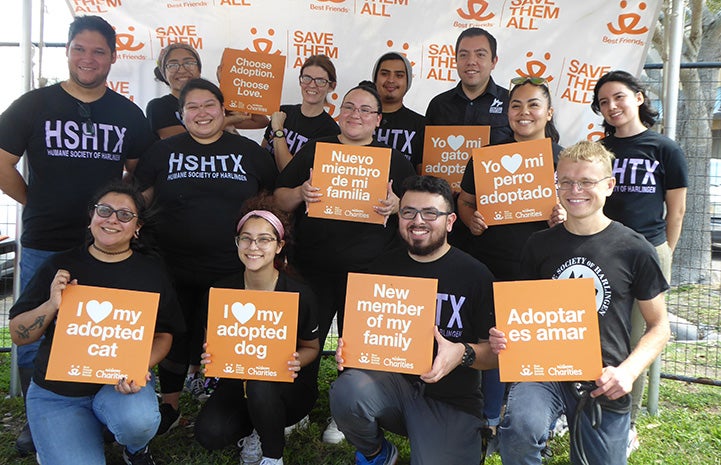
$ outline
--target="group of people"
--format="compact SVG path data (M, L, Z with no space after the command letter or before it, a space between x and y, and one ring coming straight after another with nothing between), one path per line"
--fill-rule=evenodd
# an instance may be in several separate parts
M376 60L371 77L345 93L336 122L325 110L327 94L337 89L336 67L326 55L310 56L300 69L301 104L283 106L269 117L224 111L222 93L214 83L200 77L202 66L198 52L187 44L171 44L160 52L154 76L169 85L170 94L150 101L145 112L104 85L117 51L113 27L97 16L79 16L71 23L67 46L69 79L22 95L0 117L0 190L24 205L20 264L21 296L10 311L10 329L17 353L28 423L15 445L20 453L36 452L41 464L104 463L103 437L110 435L123 446L126 464L153 464L149 440L177 426L181 415L179 401L184 385L203 392L202 368L214 358L204 343L209 287L298 292L300 297L296 351L287 357L294 383L219 379L194 423L196 440L209 450L240 444L242 464L282 465L286 428L308 415L317 400L319 356L336 316L340 335L336 355L339 374L329 393L333 419L322 437L329 443L346 439L357 448L356 464L394 464L399 454L383 433L388 430L410 438L412 464L474 464L497 442L504 464L539 464L554 421L566 414L572 434L571 461L586 464L626 463L628 444L637 446L634 427L645 367L659 354L670 334L663 295L668 286L671 258L682 228L687 180L686 163L678 145L650 129L657 117L635 76L614 70L597 81L592 107L603 116L607 135L601 142L580 142L564 150L558 143L549 88L543 77L516 77L508 91L490 77L498 59L496 38L481 28L464 29L455 44L458 85L430 100L425 117L405 107L402 100L412 85L413 68L404 55L392 51ZM573 383L500 383L497 354L512 344L495 326L492 281L564 277L565 262L580 257L593 261L608 279L606 307L598 309L604 367L602 375L579 388ZM467 166L458 194L443 179L418 175L425 125L488 125L491 145L551 138L559 202L545 221L489 227L477 209L472 161ZM123 378L112 386L46 380L47 364L63 290L77 283L160 293L160 302L145 386ZM343 317L348 272L436 278L439 284L432 369L419 377L343 367ZM392 148L386 195L373 207L385 224L360 223L308 217L306 205L324 200L312 172L317 142ZM261 145L237 133L237 129L266 128ZM584 405L602 408L603 420L594 425ZM29 168L24 179L15 167L24 155ZM156 401L156 366L162 400Z

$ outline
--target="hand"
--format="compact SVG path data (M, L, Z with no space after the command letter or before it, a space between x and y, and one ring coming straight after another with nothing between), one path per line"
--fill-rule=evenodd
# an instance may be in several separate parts
M460 343L454 343L444 338L440 333L437 326L434 326L434 336L438 346L438 350L430 371L421 375L420 379L427 383L436 383L458 366L460 365L465 349L464 345Z
M204 352L201 354L201 358L200 363L202 365L201 372L205 374L205 365L212 363L211 358L211 354L207 352L206 353L207 347L207 342L203 344L203 348Z
M603 368L601 376L594 381L598 388L591 392L591 397L597 397L604 395L611 400L615 400L631 392L635 378L626 370L620 367L607 366Z
M373 206L374 211L379 214L385 217L384 222L384 226L388 217L394 213L398 212L399 206L399 197L394 193L392 189L392 185L393 181L392 180L387 183L387 194L386 198L379 201L380 205L378 206Z
M133 394L138 392L141 390L141 386L136 385L135 381L131 380L129 384L125 378L120 378L114 387L116 391L122 394ZM151 377L150 371L145 375L146 383L150 381Z
M299 359L299 355L298 352L294 352L292 355L293 358L288 362L288 370L292 372L290 376L294 379L298 377L298 374L301 369L301 363Z
M476 236L480 236L488 227L486 223L482 214L478 211L474 211L472 220L469 229L472 235Z
M343 371L344 367L343 365L344 361L342 357L342 352L343 342L342 338L338 338L337 345L337 347L335 355L335 359L337 363L337 370L339 371Z
M225 116L224 123L225 127L231 126L235 129L234 125L249 120L253 117L251 114L246 112L226 111Z
M271 125L271 129L274 131L282 130L284 127L284 123L286 119L286 113L281 111L277 111L272 114L270 119Z
M547 221L550 228L565 221L567 217L567 213L565 209L560 205L562 204L558 203L553 207L551 218Z
M308 203L319 202L322 195L319 188L312 186L312 177L313 171L311 167L308 180L303 183L301 187L301 196L302 200L306 205L306 212L307 212Z
M51 283L50 290L50 296L49 301L54 309L59 309L62 301L62 293L68 285L73 285L77 284L77 279L71 280L69 271L63 269L59 269L56 274Z
M501 351L506 349L507 340L504 333L496 328L497 327L492 327L489 331L489 342L492 352L497 356Z

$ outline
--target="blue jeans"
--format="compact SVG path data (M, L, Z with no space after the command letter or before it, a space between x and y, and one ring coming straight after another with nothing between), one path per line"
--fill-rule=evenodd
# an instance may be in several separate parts
M500 417L505 394L505 383L500 383L499 369L482 370L482 389L484 400L484 415L489 426L497 426L500 422Z
M124 445L131 454L144 448L154 436L160 423L158 404L154 389L155 383L154 377L136 394L122 394L114 390L114 385L105 385L94 396L74 397L59 395L43 388L32 382L28 391L26 402L27 415L34 441L42 465L63 465L71 463L78 465L92 465L105 464L104 445L102 429L103 424L113 433L118 443Z
M541 452L547 442L550 425L563 413L567 416L570 436L574 433L575 408L578 402L567 383L545 382L523 382L512 385L508 397L507 408L499 429L500 452L503 463L518 465L538 465L542 463ZM626 450L630 421L630 413L618 413L604 409L602 413L602 421L597 430L593 428L588 417L584 412L579 419L579 434L589 465L623 465L627 463ZM575 447L571 447L571 464L579 463L578 452Z
M32 278L40 267L50 256L54 255L59 252L41 250L23 247L21 253L19 266L20 268L20 289L22 293ZM17 347L17 360L19 368L32 368L39 347L42 340L42 336L38 341Z

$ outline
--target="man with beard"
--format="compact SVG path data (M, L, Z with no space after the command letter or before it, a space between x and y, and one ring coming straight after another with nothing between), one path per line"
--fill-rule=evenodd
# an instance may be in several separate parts
M414 176L405 181L399 209L399 232L408 248L387 254L372 265L369 272L378 274L432 278L438 279L434 356L431 370L419 376L358 369L345 370L330 389L330 404L333 417L349 442L357 448L356 464L394 464L398 454L396 447L384 438L384 430L407 436L411 445L411 463L419 465L445 463L452 465L478 462L481 452L481 430L483 426L483 405L480 370L497 367L497 359L491 352L487 341L489 328L493 325L492 275L485 265L447 243L447 235L456 219L451 188L445 180L429 176ZM343 369L342 338L336 354L339 370Z

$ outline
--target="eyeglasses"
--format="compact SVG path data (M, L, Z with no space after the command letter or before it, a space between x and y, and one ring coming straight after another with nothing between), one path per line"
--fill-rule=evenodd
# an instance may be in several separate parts
M364 105L359 107L357 107L351 103L346 103L341 105L341 113L353 113L357 110L362 117L366 117L371 115L381 113L378 111L373 109L372 107Z
M109 218L114 212L118 220L124 223L128 223L138 216L137 214L133 212L126 209L120 209L116 210L109 206L104 204L95 204L94 208L97 215L102 218Z
M89 105L85 103L78 102L78 113L81 118L85 119L81 125L82 131L84 135L93 136L95 133L95 126L91 118L91 110Z
M327 79L323 78L314 78L308 75L301 75L299 78L300 84L310 85L313 81L317 87L322 88L327 86L331 81Z
M254 239L252 237L245 235L235 237L235 243L237 247L242 248L250 248L251 244L255 243L259 249L266 249L270 247L272 243L277 241L277 239L270 236L260 236Z
M612 178L612 176L608 176L601 179L594 181L589 180L575 181L567 180L559 181L556 186L558 190L572 190L575 186L581 191L585 191L593 189L597 184L605 180Z
M511 79L510 84L511 82L511 91L515 87L529 83L535 86L547 85L548 81L544 78L539 76L518 76Z
M414 220L419 212L423 221L429 221L429 222L437 220L439 216L450 215L453 212L444 212L433 208L420 210L412 207L404 207L399 210L399 216L406 220Z
M182 63L168 63L164 66L166 71L177 72L181 66L188 71L192 71L196 69L198 65L198 63L194 61L186 61Z

